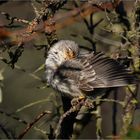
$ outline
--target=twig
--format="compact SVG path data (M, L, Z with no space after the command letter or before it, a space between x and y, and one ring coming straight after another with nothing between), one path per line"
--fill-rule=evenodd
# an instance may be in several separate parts
M6 111L0 110L0 113L5 115L6 116L18 121L19 122L24 123L22 124L27 124L27 122L23 120L18 117L13 115L13 114L5 112Z
M47 98L47 99L37 101L26 105L18 109L17 109L16 113L17 113L23 110L38 104L40 104L40 103L49 101L50 99Z
M95 39L107 44L114 45L119 47L123 45L122 44L121 42L109 39L110 38L103 37L100 35L96 33L95 32L93 38L95 38Z
M120 132L121 137L122 136L125 136L127 134L133 120L133 117L136 106L136 103L132 101L135 100L133 94L135 93L131 94L129 90L127 90L126 93L124 101L125 103L124 111L123 116L123 120L122 118L123 123L122 128ZM133 92L135 92L136 89L133 89Z
M96 107L96 114L95 112L96 118L96 136L98 140L100 140L102 136L102 121L101 110L100 101L97 101L96 104L97 109Z
M113 25L113 24L107 12L107 9L105 7L105 12L106 18L111 26Z
M61 128L61 125L64 119L73 112L79 111L81 107L85 102L82 100L81 101L74 106L73 106L60 117L57 127L55 131L55 138L57 139L58 136Z
M14 120L18 121L18 122L23 124L26 125L28 124L28 122L10 113L8 113L4 111L0 110L0 113L3 114L8 117L12 118ZM40 132L45 135L47 134L47 132L40 129L40 128L33 126L33 129Z
M35 6L34 4L35 0L30 2L32 3L31 4L33 8L37 18L39 16L39 12Z
M118 109L117 108L117 104L114 102L112 106L112 127L113 125L112 131L112 135L115 136L116 136L117 132L117 122L116 124L117 118L117 113ZM113 99L116 100L117 100L118 96L117 95L118 90L116 89L113 94Z
M137 60L139 60L139 49L135 46L140 43L137 34L133 38L131 34L129 34L130 32L135 33L136 31L137 33L136 28L133 23L135 21L136 23L136 18L134 13L133 17L134 16L132 20L133 21L129 21L126 14L127 14L124 8L123 1L121 1L120 5L116 8L116 12L118 15L119 21L120 19L121 25L123 22L124 29L124 33L122 37L122 44L126 43L128 44L124 47L128 50L127 51L130 58L132 55L133 61L131 62L131 66L133 69L133 71L139 70L139 63L138 65ZM136 100L137 90L138 86L134 85L131 86L128 86L126 89L126 95L125 93L124 103L125 103L123 112L122 121L122 129L120 131L120 135L125 137L128 132L133 120L134 113L136 106L137 101ZM132 12L135 13L137 8L136 7L132 10L136 10ZM136 4L135 2L134 4Z
M85 4L81 6L82 7L76 8L74 9L69 12L62 14L61 13L61 17L59 14L55 14L54 18L53 16L53 21L55 21L56 22L55 29L58 30L63 28L69 25L81 20L80 16L79 12L82 11L83 18L84 17L85 17L91 14L102 10L97 7L93 6L90 4ZM11 39L9 43L9 40L5 40L5 41L7 44L11 44L11 40L13 44L17 44L19 38L16 37L20 34L24 35L22 37L22 38L24 42L27 41L31 40L36 37L37 37L37 30L38 32L40 31L44 31L44 28L43 23L37 24L35 22L35 26L30 28L31 29L29 33L30 35L31 36L27 35L29 37L23 37L26 36L25 33L27 30L27 28L24 28L24 29L12 32L10 32L6 31L7 37L10 37L12 40ZM113 9L112 5L109 1L108 3L102 4L102 6L105 10L105 8L112 9ZM34 24L31 22L30 22L30 24ZM36 27L38 29L33 29ZM31 35L32 30L33 32ZM61 1L60 1L61 3L63 2ZM32 25L28 25L30 26ZM67 3L67 0L66 1ZM47 17L47 14L46 15Z
M11 138L9 134L2 124L0 124L0 128L8 139L12 139Z
M81 133L85 126L90 122L93 115L94 106L92 102L92 100L88 99L86 100L85 101L85 105L82 105L76 116L75 121L73 125L73 130L71 138L71 140L75 139L79 138L78 137Z
M38 24L39 24L45 14L46 15L48 12L48 6L50 5L44 5L41 9L36 15L36 16L32 21L28 27L27 26L26 32L30 34L31 33L33 33L33 31ZM35 11L35 7L34 5L34 9ZM36 11L35 12L36 14Z
M80 15L82 18L82 19L85 24L87 29L88 29L88 31L92 36L94 32L94 27L96 26L93 25L93 21L92 16L93 18L93 13L90 14L90 21L88 22L89 21L85 18L83 13L81 9L78 11L80 11ZM91 42L92 47L94 52L96 52L95 43L93 40L93 38L85 37L83 35L83 38L89 42L90 44ZM81 7L77 4L79 3L75 0L74 1L75 7L77 8Z
M23 107L20 108L16 110L16 114L17 113L21 111L23 111L23 110L38 104L45 102L52 101L50 99L52 95L52 93L48 98L36 101L23 106Z
M44 111L36 117L33 122L29 123L28 124L27 126L23 131L17 138L20 139L22 139L27 132L32 128L34 124L40 120L41 118L47 114L50 114L52 112L48 111Z
M98 98L94 99L90 99L88 102L88 99L84 101L83 100L80 102L75 106L73 106L60 117L55 133L55 137L56 139L59 135L61 127L61 125L64 119L73 112L78 111L79 111L82 106L84 106L88 108L89 109L93 108L91 109L93 109L94 105L93 107L93 103L96 103L97 104L97 108L95 112L96 113L91 112L91 114L94 114L96 115L97 122L96 123L97 128L96 130L97 138L100 139L101 137L101 132L102 134L101 128L101 124L102 120L101 115L101 110L100 103L103 102L112 102L117 103L123 106L124 106L124 102L122 101L120 101L112 99L105 99ZM75 137L74 133L72 137L75 138Z
M96 101L103 102L101 101L106 102L112 102L117 103L124 107L124 105L125 105L123 101L116 100L112 99L108 99L106 98L104 99L100 98L98 99L94 99L91 101L96 102Z
M14 23L14 21L17 22L26 24L30 24L30 22L24 19L22 19L15 17L11 17L10 14L9 14L5 12L0 12L0 14L5 16L7 20L10 20L9 26L10 25Z

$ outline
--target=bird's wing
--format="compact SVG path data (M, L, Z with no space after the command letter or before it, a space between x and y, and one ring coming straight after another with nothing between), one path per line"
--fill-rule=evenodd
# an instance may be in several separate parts
M95 54L92 53L90 54L74 60L71 60L67 61L61 65L61 66L57 71L57 75L63 79L67 79L66 78L73 80L77 87L85 91L90 91L94 89L94 88L98 88L115 87L123 86L134 83L134 79L132 75L127 72L118 62L110 58L105 56L103 53L99 53Z
M65 61L57 70L56 73L57 77L58 75L60 79L67 79L75 81L75 84L77 80L79 80L81 70L83 69L83 66L81 62L76 60L77 59L72 59L74 60L69 60Z
M80 60L84 67L83 69L80 73L78 85L80 89L87 91L90 91L94 89L95 88L100 88L113 87L117 87L124 86L130 84L134 84L134 79L133 75L129 74L129 72L128 71L124 69L124 67L120 65L117 61L105 56L103 53L99 53L95 54L91 53L88 57L84 58L84 57L80 59Z

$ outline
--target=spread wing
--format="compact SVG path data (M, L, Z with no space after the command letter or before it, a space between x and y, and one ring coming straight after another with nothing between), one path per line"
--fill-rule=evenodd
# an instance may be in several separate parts
M67 61L60 67L58 71L60 76L61 75L64 78L72 79L77 86L82 90L86 91L90 91L94 89L94 88L98 88L115 87L123 86L134 83L134 79L133 75L129 74L127 70L126 70L116 61L108 57L101 53L95 54L91 53L90 55L84 57L84 56L75 60Z

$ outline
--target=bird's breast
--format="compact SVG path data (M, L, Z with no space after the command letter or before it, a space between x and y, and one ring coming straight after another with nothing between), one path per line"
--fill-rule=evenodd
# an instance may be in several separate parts
M50 67L47 67L45 72L46 74L46 79L48 84L50 85L53 79L55 71Z
M78 97L82 95L82 94L81 90L77 87L74 80L69 79L65 78L67 79L63 79L61 78L60 80L59 76L55 76L51 82L51 84L53 88L67 96L76 97Z

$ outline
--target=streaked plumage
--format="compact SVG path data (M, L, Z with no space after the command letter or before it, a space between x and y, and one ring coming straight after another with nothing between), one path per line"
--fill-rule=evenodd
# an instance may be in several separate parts
M129 84L133 84L134 80L133 75L129 74L127 70L126 70L116 61L110 58L105 56L103 53L99 53L95 54L93 52L80 55L80 51L78 46L74 41L66 40L62 40L52 46L48 53L48 56L46 60L46 78L48 82L52 87L60 92L70 96L75 97L86 96L88 92L92 91L96 88L100 88L115 87L125 86Z

